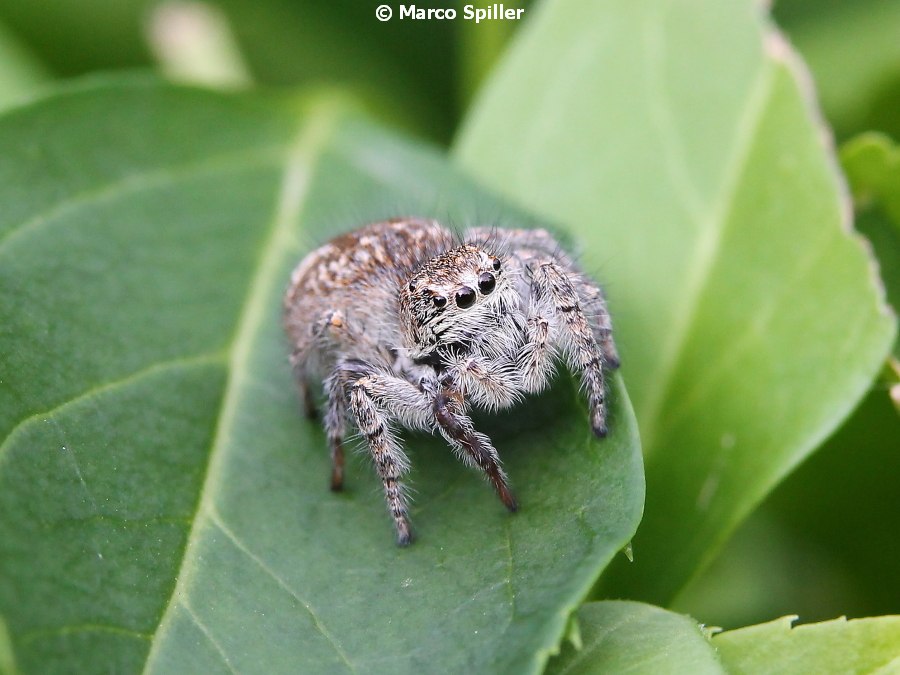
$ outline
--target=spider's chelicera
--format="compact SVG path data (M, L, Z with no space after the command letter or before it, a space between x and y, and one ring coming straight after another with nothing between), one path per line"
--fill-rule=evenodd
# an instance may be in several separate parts
M475 430L468 413L471 406L495 410L513 406L523 395L544 390L560 357L580 376L589 402L591 427L600 438L607 433L604 370L619 365L605 300L599 285L584 275L551 235L543 230L470 228L459 239L436 221L408 218L375 223L338 237L308 255L294 271L284 302L285 324L292 348L290 357L309 416L316 415L309 387L322 381L327 399L324 421L332 458L331 488L338 491L343 486L344 440L349 425L358 429L375 463L401 546L412 540L403 478L409 464L395 431L395 425L440 433L465 463L482 470L509 511L518 509L497 452L487 436Z

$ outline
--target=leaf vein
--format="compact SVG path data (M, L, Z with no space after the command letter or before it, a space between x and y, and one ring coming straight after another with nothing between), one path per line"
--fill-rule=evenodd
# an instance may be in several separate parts
M679 405L670 409L661 428L670 427L679 421L708 391L720 377L731 369L736 361L767 333L774 318L778 316L777 311L790 296L783 294L768 296L768 300L757 308L755 313L747 315L747 330L731 331L741 337L730 344L728 349L719 353L716 360L712 361L701 376L693 379L688 388L679 398ZM798 261L794 268L794 273L783 287L791 289L801 282L805 275L816 269L814 265L822 259L836 239L844 237L837 229L822 230L826 236L810 252ZM852 321L847 323L855 325Z
M58 626L59 627L36 629L22 634L19 639L23 645L38 640L59 635L67 635L88 632L100 632L128 636L148 641L153 637L149 634L119 626L103 624L94 624L87 623Z
M599 651L604 645L612 634L631 624L638 622L642 617L632 613L617 621L609 624L599 631L592 643L583 647L557 675L564 675L572 670L586 660L590 656Z
M250 150L210 157L200 162L157 168L127 175L99 186L71 195L54 205L11 227L0 239L0 254L3 254L13 240L60 217L75 212L84 207L112 200L122 195L136 193L185 179L192 176L212 175L237 169L243 170L254 165L264 166L273 163L282 157L284 151L277 152L275 147L263 147Z
M646 94L652 120L656 124L669 175L676 189L675 194L683 204L688 216L696 222L702 222L704 203L689 170L684 148L674 124L671 103L664 94L666 81L662 69L666 62L665 53L665 36L661 13L650 13L644 28L643 33L646 56Z
M0 446L0 465L16 437L35 424L53 421L55 417L69 407L117 389L126 387L152 375L169 370L223 362L223 353L217 351L157 362L119 378L96 385L65 400L46 410L33 413L22 418L12 427Z
M195 612L185 600L181 597L180 602L181 606L191 620L203 634L213 647L229 671L237 675L237 672L232 665L230 660L223 648L214 637L209 629L200 619Z
M173 607L187 595L188 586L193 580L195 553L201 531L213 508L215 491L220 482L221 465L228 446L229 428L236 416L235 411L241 402L243 386L248 377L247 366L251 355L253 339L262 326L266 301L277 287L278 258L291 248L291 224L299 217L310 184L312 168L332 134L335 116L330 104L314 109L304 123L286 155L281 188L271 223L256 266L257 272L249 281L247 294L239 317L229 351L230 370L207 463L205 479L199 493L194 521L185 545L181 564L172 593L161 615L144 667L144 674L151 671L166 632L171 626Z
M766 60L750 90L743 114L739 120L730 162L726 166L721 197L713 206L707 221L703 223L694 250L692 263L688 266L689 276L681 293L681 306L675 311L672 326L667 339L662 346L657 378L640 417L644 423L641 433L645 453L651 458L659 429L659 418L662 407L668 399L676 368L684 351L689 331L699 310L702 292L708 281L721 246L723 232L731 204L740 186L740 177L749 160L758 128L773 90L775 66Z
M356 669L346 654L340 647L336 640L308 601L297 593L292 587L273 570L240 539L229 526L225 524L220 514L213 507L208 514L211 522L231 541L233 545L254 563L284 591L302 605L306 609L318 631L330 644L335 651L352 672L356 672Z

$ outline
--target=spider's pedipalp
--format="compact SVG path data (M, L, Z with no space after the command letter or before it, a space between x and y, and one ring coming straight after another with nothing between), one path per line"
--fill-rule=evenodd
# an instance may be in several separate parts
M469 355L449 354L444 359L445 368L453 374L456 385L463 396L476 406L489 410L508 408L521 400L521 388L515 363L507 358L489 358L483 355Z

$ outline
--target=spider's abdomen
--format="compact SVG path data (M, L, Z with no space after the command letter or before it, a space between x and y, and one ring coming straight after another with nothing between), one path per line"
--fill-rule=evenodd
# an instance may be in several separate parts
M307 255L295 269L284 298L284 314L285 326L296 353L309 353L322 326L339 329L327 332L338 340L363 340L369 343L355 346L363 351L389 347L384 343L393 331L397 288L410 273L436 252L452 244L453 236L436 221L412 218L398 218L371 224L337 237ZM343 329L348 321L357 329L357 335Z
M390 272L406 273L414 269L434 251L447 247L452 241L452 235L436 221L430 220L398 218L371 224L358 230L340 235L306 256L294 270L285 300L286 309L306 297L324 297L336 292L343 292L358 286L370 284L373 278Z

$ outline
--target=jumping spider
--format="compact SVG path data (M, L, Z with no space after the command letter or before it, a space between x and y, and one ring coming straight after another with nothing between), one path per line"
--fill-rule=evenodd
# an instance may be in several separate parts
M591 427L598 438L607 434L604 370L619 366L605 301L599 285L583 275L553 237L544 230L470 228L459 239L436 221L406 217L375 223L336 238L305 257L294 271L284 301L284 322L292 347L290 358L309 417L317 414L309 392L312 382L323 382L327 400L324 422L332 458L331 489L342 489L344 462L343 440L349 423L360 430L381 480L400 546L408 544L412 536L402 478L409 465L393 426L440 432L462 461L483 471L508 509L515 512L517 504L490 438L475 430L468 414L470 405L493 410L514 406L523 395L544 390L560 355L580 377L589 402Z

